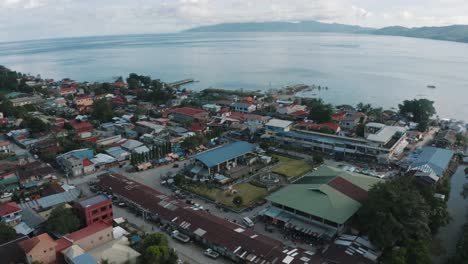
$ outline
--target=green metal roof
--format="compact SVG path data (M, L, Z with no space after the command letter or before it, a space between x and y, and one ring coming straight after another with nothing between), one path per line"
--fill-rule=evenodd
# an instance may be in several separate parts
M343 224L358 211L361 206L359 202L332 187L326 184L338 176L348 181L364 190L369 190L372 185L381 181L380 179L358 174L343 171L336 168L326 166L322 166L315 171L306 174L303 178L288 186L274 193L266 198L270 201L279 204L340 224Z

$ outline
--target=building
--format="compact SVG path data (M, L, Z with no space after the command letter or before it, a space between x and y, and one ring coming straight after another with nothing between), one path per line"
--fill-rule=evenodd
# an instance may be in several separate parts
M107 222L111 222L113 218L112 204L112 200L107 197L108 196L102 195L98 195L93 197L81 200L74 203L74 208L82 221L88 226L94 223L101 221Z
M295 126L302 129L314 131L327 133L332 134L338 134L341 130L341 126L340 128L339 124L333 123L328 123L318 124L307 122L300 122Z
M296 104L292 104L290 105L285 105L277 108L277 113L284 115L288 115L295 112L302 111L306 111L307 106Z
M256 111L257 109L256 105L251 103L241 102L235 102L232 106L232 107L234 110L234 111L242 113L250 113Z
M81 149L79 150L74 150L61 155L56 157L57 162L68 175L74 177L83 175L84 171L83 160L87 159L91 160L94 156L94 151L91 149Z
M208 120L209 116L208 112L204 110L195 108L188 107L185 107L181 108L172 109L170 113L172 117L171 119L179 123L184 124L190 122L190 123L194 121L202 122L206 122Z
M382 147L392 147L395 142L393 141L400 139L406 135L407 129L403 127L393 126L389 126L379 123L367 123L366 128L365 135L367 140L377 146Z
M8 153L11 152L12 144L10 141L0 141L0 152L4 153Z
M49 264L56 263L56 252L55 248L57 244L47 233L45 233L35 237L22 241L18 243L22 249L25 256L26 261L28 264L32 264L33 262L38 263Z
M267 123L265 124L266 134L271 135L275 135L273 134L280 133L289 132L292 126L293 122L291 121L282 120L278 119L272 119Z
M86 111L90 109L92 107L94 100L91 96L87 95L82 95L75 98L75 102L76 106L80 112Z
M140 121L136 122L136 127L135 129L138 133L143 134L159 134L165 130L165 126L156 124L151 122L145 121Z
M335 155L336 158L356 157L370 159L385 164L395 155L399 155L409 143L405 140L406 134L402 129L390 127L382 132L368 138L370 139L349 137L324 133L299 129L299 127L292 128L288 126L282 131L282 127L269 127L267 123L266 129L266 133L273 136L280 144L292 144L302 149L322 152L331 155Z
M76 87L72 85L73 86L64 86L60 87L58 93L59 91L60 96L64 97L67 96L71 95L75 95L78 91Z
M316 233L330 237L337 233L341 232L353 216L367 199L367 192L373 185L382 181L377 178L344 171L339 169L327 166L321 166L316 171L312 171L293 183L268 196L267 200L271 202L271 207L263 214L268 218L278 225L283 226L290 224L300 226L301 222L308 223L312 230L315 226Z
M21 215L22 209L14 202L7 202L9 203L0 204L0 220L7 225L12 226L14 226L20 223L22 218L21 219Z
M130 155L130 153L117 146L118 147L112 147L106 150L105 152L109 155L116 159L117 161L121 162L129 159Z
M85 251L88 251L100 246L113 240L113 229L111 224L102 222L98 222L79 230L65 236L57 240L56 252L62 252L66 249L74 245L78 246Z
M457 132L449 129L449 130L440 131L436 136L434 139L434 145L435 143L437 147L444 148L451 148L456 144L457 140L456 138Z
M7 241L3 241L0 245L0 254L2 263L9 264L20 263L24 263L24 253L22 249L19 245L20 242L29 239L27 236L19 236Z
M424 147L415 160L411 164L408 169L408 172L414 172L414 175L418 177L424 181L432 184L437 183L440 178L444 177L455 154L454 152L450 150L432 147Z
M33 96L17 97L19 98L12 99L10 100L13 106L15 107L33 104L39 104L43 102L44 102L44 100L41 96L37 95L31 95Z
M16 173L19 179L21 186L25 188L29 188L38 186L42 184L45 180L50 180L56 176L56 172L54 168L48 164L38 161L30 162L17 167Z
M96 248L89 251L89 254L93 256L95 260L100 260L105 259L109 261L109 263L118 264L137 264L137 259L141 254L136 251L129 246L129 240L125 237L119 238L121 239L111 241Z
M281 241L270 238L257 233L251 229L247 229L242 226L222 218L217 217L203 210L196 210L188 205L183 201L169 197L147 186L140 184L121 175L113 174L99 176L98 184L102 189L108 191L112 190L112 194L132 208L141 212L144 217L158 221L162 224L189 236L192 240L218 252L223 256L237 263L275 263L302 264L307 260L311 264L320 264L318 255L300 248L287 247Z
M87 138L91 136L92 135L91 132L92 131L94 130L94 126L91 123L87 122L82 122L74 120L70 122L69 123L69 124L72 128L73 132L80 138Z
M214 104L206 104L201 107L206 111L210 112L215 113L219 112L221 110L221 106Z
M192 170L194 174L202 175L206 175L208 176L214 174L223 170L229 170L237 166L245 156L255 151L256 146L247 142L241 141L233 143L198 154L194 159L195 159L197 165Z
M364 124L366 120L366 116L364 113L360 112L348 112L345 117L342 118L340 122L339 122L341 127L344 129L354 129L361 121L362 120Z

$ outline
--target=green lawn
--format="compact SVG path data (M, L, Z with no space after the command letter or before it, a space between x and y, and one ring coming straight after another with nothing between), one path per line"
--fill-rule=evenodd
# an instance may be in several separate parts
M247 207L253 204L258 200L266 196L268 192L265 188L261 188L253 185L249 183L243 183L233 186L233 189L237 190L237 194L231 194L227 191L223 191L219 189L215 188L209 188L205 186L191 186L187 187L187 189L202 196L203 196L229 207L238 209ZM243 199L243 205L239 207L232 203L233 196L240 195Z
M289 178L297 177L302 175L308 172L313 169L313 166L303 160L298 160L283 156L277 155L273 155L273 156L278 158L280 162L279 164L272 169L272 172L286 177Z

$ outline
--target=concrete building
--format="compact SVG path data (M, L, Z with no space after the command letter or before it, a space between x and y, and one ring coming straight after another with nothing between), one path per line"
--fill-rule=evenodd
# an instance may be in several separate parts
M204 110L200 109L187 107L182 107L184 108L178 108L171 110L170 114L172 118L171 119L179 123L184 124L184 123L196 121L201 122L205 122L208 120L209 116L208 112Z
M93 197L81 200L74 203L74 208L77 213L82 221L88 226L101 221L110 223L113 219L112 200L107 197L108 196L102 195L98 195Z
M72 177L80 176L84 174L83 160L87 159L91 160L94 156L94 151L91 149L80 149L78 150L74 150L61 155L56 157L56 161L69 176Z
M13 99L10 100L12 103L14 107L23 106L33 104L37 104L41 103L45 101L41 96L37 95L34 95L30 96L20 97Z
M272 119L267 123L265 124L266 134L271 135L275 135L276 133L280 133L289 132L292 126L293 122L291 121L276 119Z
M234 111L242 113L249 113L253 112L258 109L257 108L255 104L248 103L244 102L237 102L233 104L232 107L234 110Z
M49 264L56 263L56 253L55 248L57 244L47 233L45 233L35 237L22 241L18 243L24 252L26 261L28 264L32 264L34 262L38 263Z
M9 203L0 204L0 221L7 225L11 226L15 226L21 222L21 215L22 209L14 202L7 202Z
M0 144L0 152L4 153L8 153L11 152L12 144L10 141L1 141Z

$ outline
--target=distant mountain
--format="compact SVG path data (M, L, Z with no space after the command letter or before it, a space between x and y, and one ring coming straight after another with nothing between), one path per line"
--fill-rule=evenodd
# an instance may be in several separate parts
M331 23L325 23L314 21L303 21L299 22L263 22L241 23L227 23L205 26L198 27L187 30L184 32L319 32L342 33L359 33L381 35L386 35L433 39L468 43L468 25L456 25L440 27L431 27L409 28L398 26L387 27L379 29L368 28L359 26Z
M369 31L373 29L356 26L333 23L334 24L311 21L302 21L300 22L264 22L242 23L227 23L205 26L198 27L187 30L184 32L324 32L347 33L361 33Z
M451 41L462 42L468 43L468 25L451 25L453 26L435 27L429 27L411 28L401 27L399 26L387 27L373 31L372 34L382 35L405 36L407 37L422 38Z

